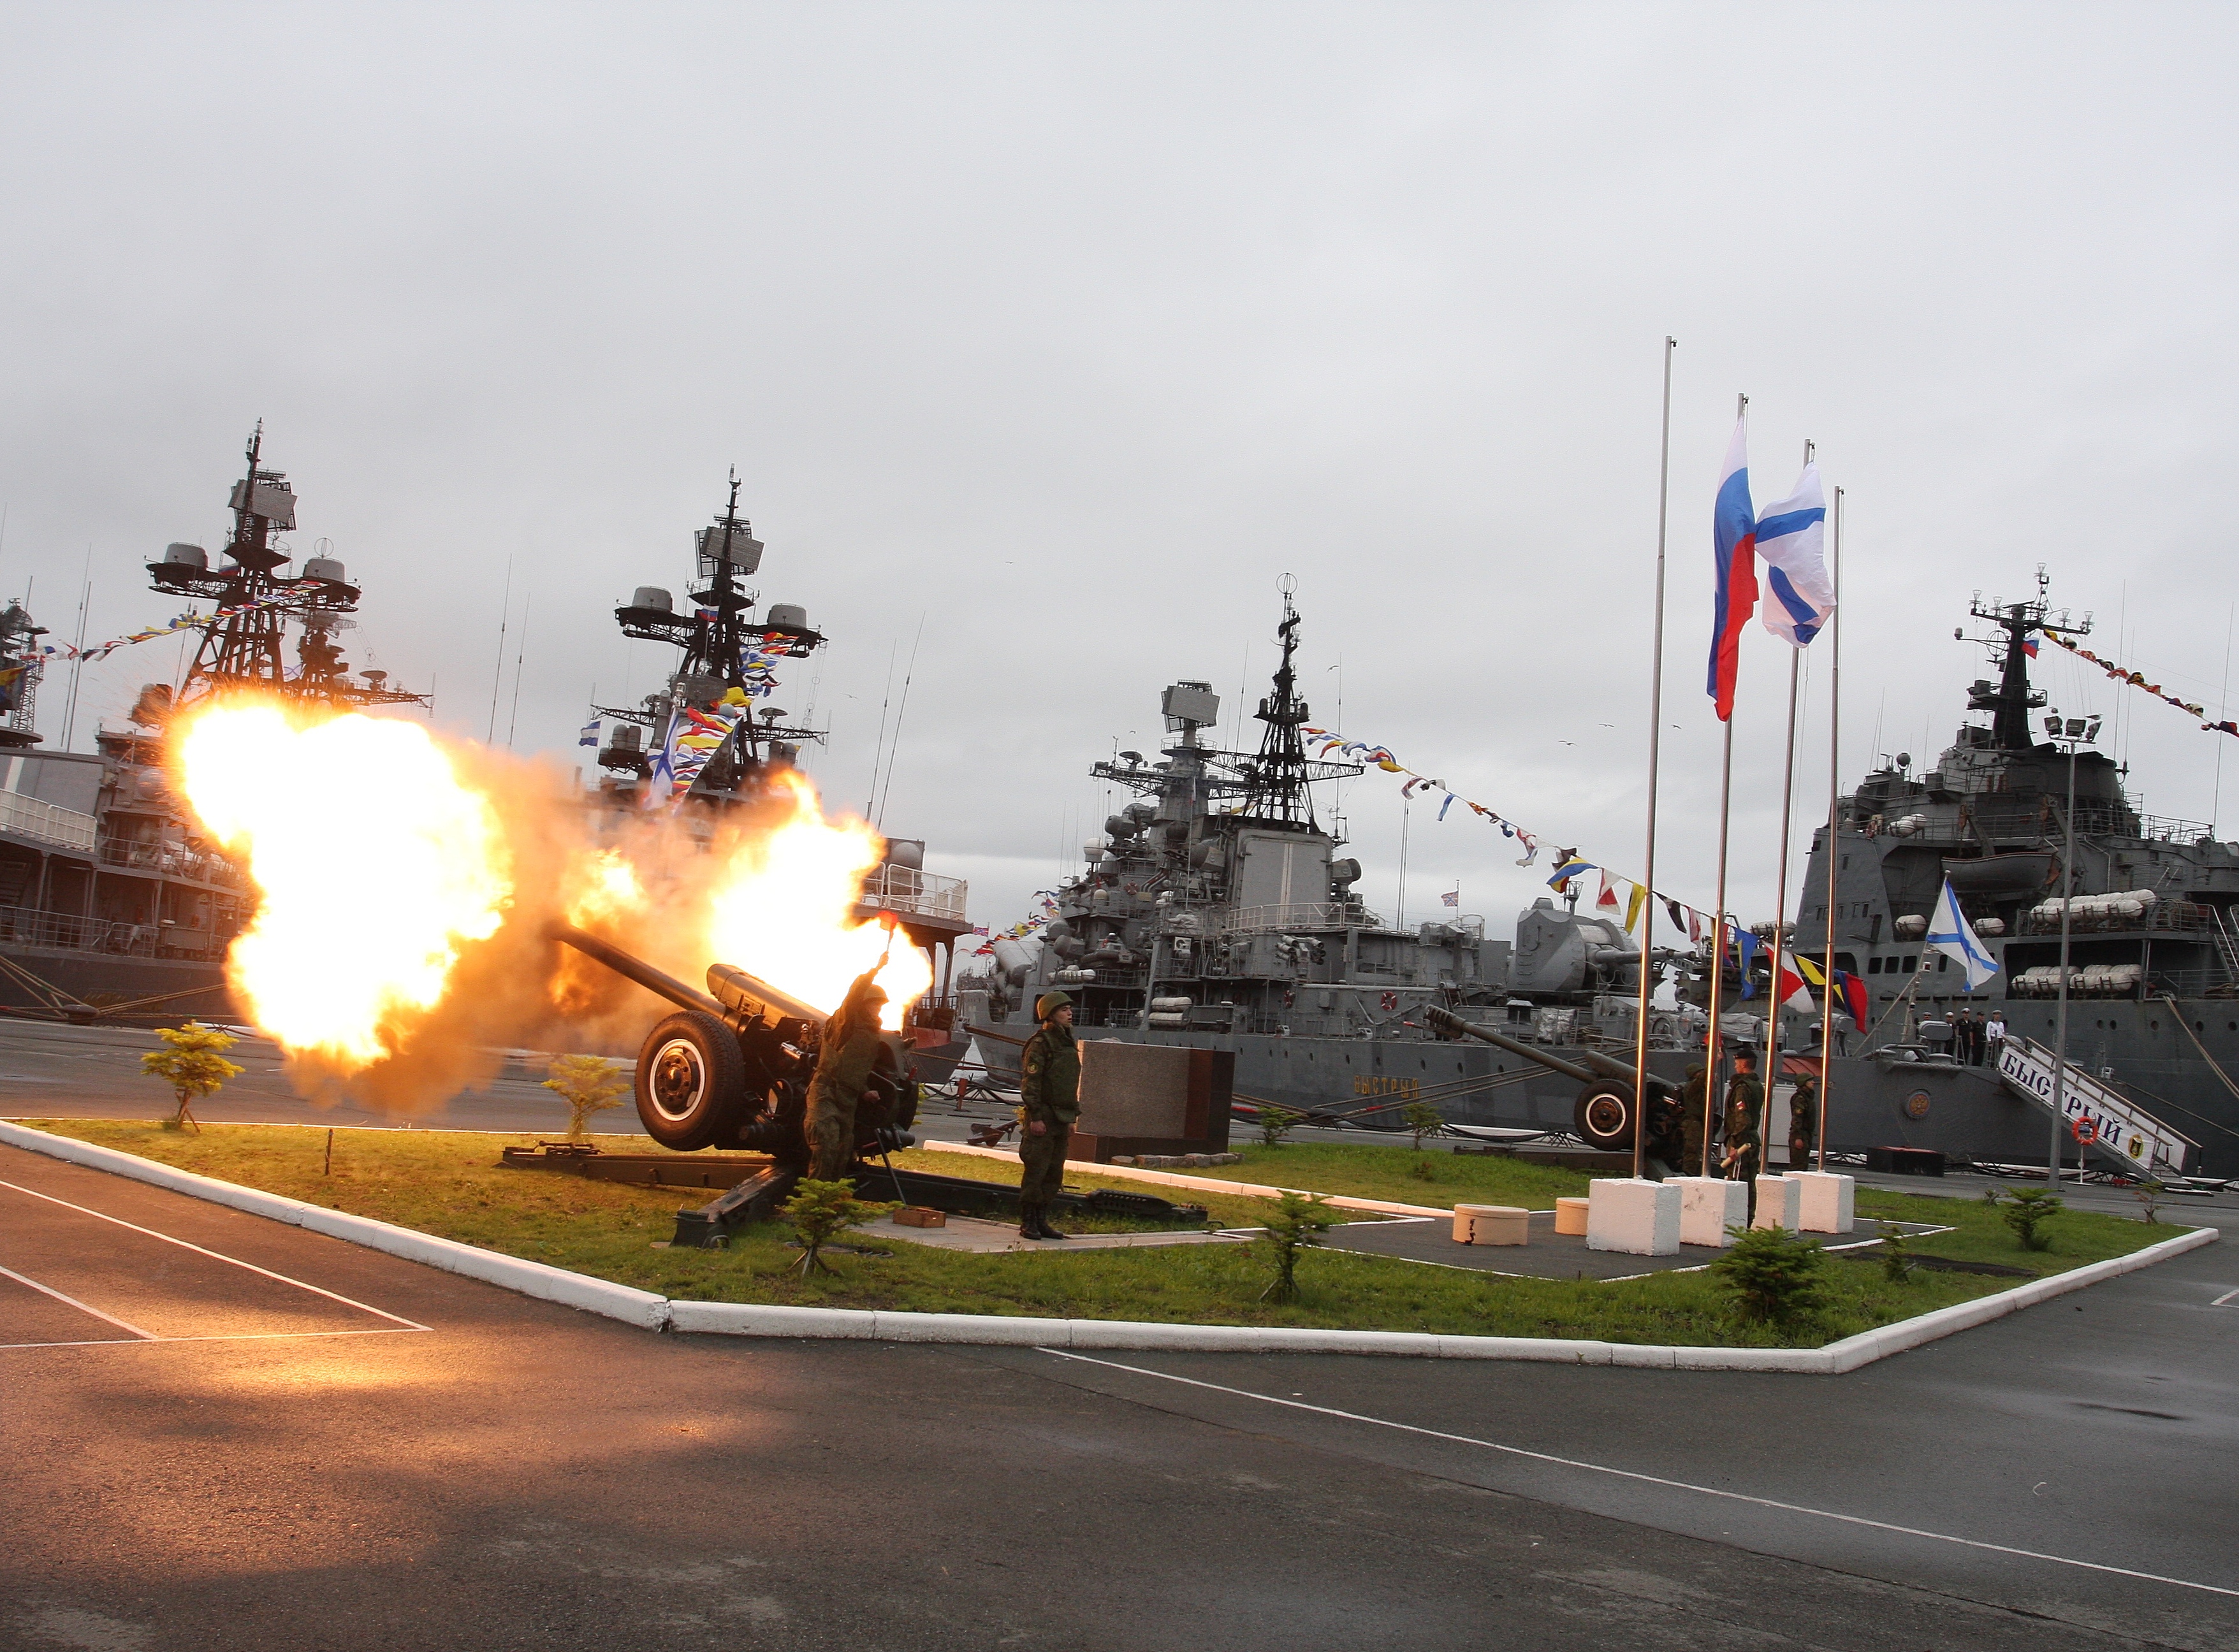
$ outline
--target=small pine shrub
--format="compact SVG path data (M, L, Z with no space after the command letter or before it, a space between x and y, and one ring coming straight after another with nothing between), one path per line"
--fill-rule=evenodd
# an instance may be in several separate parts
M2031 1188L2012 1193L2000 1200L2002 1219L2016 1235L2023 1251L2040 1251L2050 1249L2050 1237L2040 1231L2041 1226L2063 1208L2063 1199L2048 1190Z
M1269 1147L1279 1146L1287 1134L1303 1122L1305 1115L1272 1104L1261 1107L1258 1115L1257 1123L1262 1144Z
M779 1214L792 1228L804 1251L794 1269L803 1275L836 1271L821 1257L821 1249L848 1227L895 1209L892 1203L881 1204L857 1199L852 1182L804 1179L798 1183L792 1197L779 1209Z
M1746 1319L1786 1329L1817 1313L1827 1304L1822 1247L1780 1228L1737 1229L1735 1243L1710 1269L1732 1292L1737 1311Z
M1295 1270L1303 1250L1320 1244L1322 1237L1337 1221L1321 1196L1284 1191L1276 1209L1266 1217L1265 1237L1276 1273L1260 1298L1285 1304L1295 1300L1297 1294Z

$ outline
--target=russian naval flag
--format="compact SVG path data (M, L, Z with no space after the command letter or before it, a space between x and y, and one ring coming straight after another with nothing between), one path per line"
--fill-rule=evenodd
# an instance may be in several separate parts
M1825 499L1817 464L1806 462L1794 491L1787 499L1769 506L1756 522L1756 548L1767 565L1766 583L1771 594L1761 614L1764 627L1795 647L1808 647L1833 611L1836 597L1824 561Z
M1731 720L1737 680L1740 636L1756 605L1757 592L1755 569L1756 526L1749 488L1745 419L1737 419L1717 489L1714 508L1715 600L1714 627L1706 691L1714 700L1719 720Z

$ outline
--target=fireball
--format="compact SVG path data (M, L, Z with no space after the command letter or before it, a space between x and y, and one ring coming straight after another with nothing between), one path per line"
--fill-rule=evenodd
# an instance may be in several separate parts
M879 864L883 844L880 834L862 821L826 819L807 780L789 771L781 777L790 795L791 816L767 833L741 841L734 846L709 899L706 957L747 970L827 1012L836 1010L854 980L873 968L887 996L881 1024L898 1032L908 1006L932 985L932 964L922 951L880 922L858 920L854 906L866 874Z
M318 1052L345 1073L365 1068L402 1047L415 1019L439 1003L464 945L495 933L512 898L511 857L488 799L463 783L452 761L420 725L354 713L309 720L272 704L231 700L196 717L177 746L181 788L211 836L243 854L260 899L255 921L230 948L228 974L256 1024L294 1053Z

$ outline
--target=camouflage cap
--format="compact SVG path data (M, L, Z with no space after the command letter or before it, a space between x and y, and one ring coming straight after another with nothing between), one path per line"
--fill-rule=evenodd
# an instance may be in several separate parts
M1066 994L1061 992L1052 992L1042 995L1036 1000L1035 1013L1038 1021L1046 1021L1060 1009L1072 1007L1074 1001Z

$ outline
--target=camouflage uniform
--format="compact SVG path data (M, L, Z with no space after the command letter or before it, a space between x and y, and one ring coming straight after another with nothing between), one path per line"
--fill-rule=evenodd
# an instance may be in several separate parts
M1754 1181L1761 1171L1763 1151L1762 1122L1764 1097L1762 1084L1754 1073L1737 1073L1730 1079L1722 1138L1722 1166L1726 1179L1743 1181L1750 1186L1750 1210L1753 1220L1755 1198Z
M1682 1136L1682 1175L1698 1178L1705 1173L1705 1150L1710 1124L1707 1075L1703 1065L1691 1065L1679 1101L1679 1122Z
M1810 1170L1817 1134L1819 1105L1816 1081L1808 1076L1798 1079L1791 1097L1788 1135L1790 1171Z
M1072 1125L1079 1115L1080 1054L1073 1030L1048 1018L1072 1003L1066 995L1053 993L1038 1001L1037 1009L1043 1018L1041 1025L1027 1041L1021 1055L1020 1112L1023 1126L1020 1139L1024 1173L1021 1184L1022 1231L1046 1226L1046 1211L1061 1188ZM1031 1127L1038 1123L1044 1127L1039 1135Z
M841 1006L824 1027L807 1100L807 1132L812 1151L810 1178L821 1180L846 1180L856 1161L856 1108L885 1048L878 1013L887 997L874 983L874 971L856 979Z

